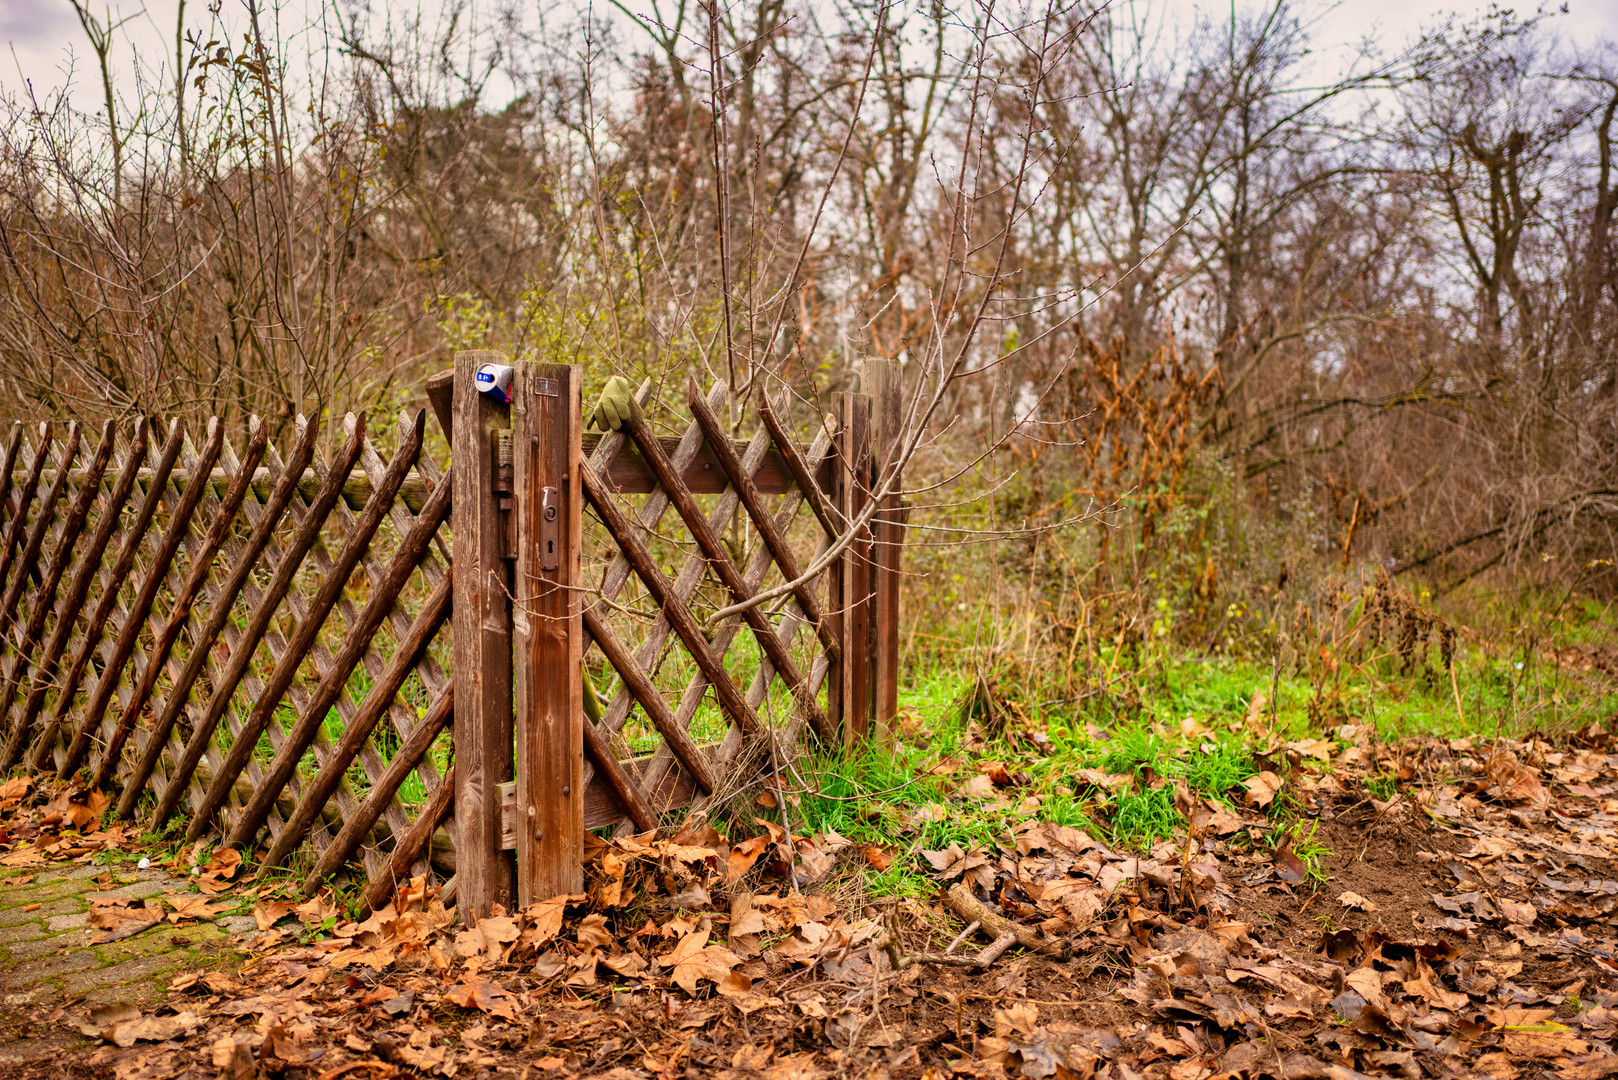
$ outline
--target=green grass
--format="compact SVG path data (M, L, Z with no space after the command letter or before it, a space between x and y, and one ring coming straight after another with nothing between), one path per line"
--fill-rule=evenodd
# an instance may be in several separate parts
M965 851L1010 845L1010 833L1031 818L1079 828L1118 848L1143 851L1184 834L1184 822L1174 803L1177 786L1217 803L1238 805L1258 768L1253 756L1298 739L1335 738L1341 725L1371 725L1385 742L1419 733L1448 737L1564 730L1606 720L1618 711L1618 696L1607 682L1554 667L1542 658L1518 665L1510 650L1462 637L1455 653L1453 678L1434 648L1414 662L1371 644L1333 654L1329 645L1300 648L1280 664L1272 657L1165 658L1135 670L1106 651L1091 660L1102 691L1076 694L1003 659L993 670L995 686L1027 720L999 739L989 739L962 707L978 672L944 664L912 670L901 694L901 737L891 746L872 745L852 757L813 754L798 764L809 791L791 811L795 831L837 833L856 843L879 845L895 859L881 872L863 866L864 885L882 894L926 895L937 887L920 852L958 845ZM1255 844L1289 843L1314 884L1325 880L1322 859L1329 854L1295 799L1282 797L1267 809L1274 828ZM1024 783L997 790L998 798L971 798L960 791L979 761L999 761ZM1367 791L1383 801L1397 794L1397 778L1381 773L1366 780ZM1129 780L1095 785L1081 775L1088 769Z

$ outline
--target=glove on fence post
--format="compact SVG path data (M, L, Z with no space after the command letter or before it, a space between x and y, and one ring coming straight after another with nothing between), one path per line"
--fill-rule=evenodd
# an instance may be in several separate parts
M590 416L591 425L601 432L622 430L625 425L637 425L643 421L643 414L635 395L635 386L624 376L613 376L606 383Z

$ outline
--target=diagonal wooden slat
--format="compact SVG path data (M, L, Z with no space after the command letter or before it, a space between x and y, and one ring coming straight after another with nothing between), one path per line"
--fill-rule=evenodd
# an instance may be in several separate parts
M728 553L654 439L648 438L643 424L630 425L632 435L690 531L722 582L737 602L752 601L755 590L748 586ZM781 645L772 626L758 605L745 608L741 614L764 653L793 692L798 707L804 711L821 737L829 741L834 737L830 722L808 694L804 678L789 654Z
M676 722L683 728L689 728L706 693L708 682L700 670L693 677L676 708ZM662 792L670 781L674 761L666 746L658 748L643 773L644 782L652 792ZM747 700L756 711L762 703L774 673L764 657L748 691ZM801 493L793 492L785 496L775 518L775 523L783 534L790 528L805 500ZM729 768L746 734L733 725L721 747L716 766L722 773ZM773 561L767 549L755 552L747 572L747 583L756 591L767 575ZM732 617L715 630L714 649L723 657L740 631L740 621ZM777 633L787 648L792 646L803 619L789 609ZM818 462L827 454L831 444L830 435L823 430L809 450L808 459ZM823 654L810 676L810 692L817 693L824 675L827 657ZM831 538L824 538L821 547L829 546Z
M29 528L23 550L16 563L16 574L0 603L0 638L8 638L16 616L19 612L21 596L31 577L37 577L37 565L40 553L54 519L56 507L67 487L70 471L77 455L81 439L81 426L75 421L70 424L68 441L61 450L55 477L40 505L33 525Z
M585 720L582 726L584 749L613 791L624 811L640 830L648 830L656 826L656 815L642 781L619 761L615 750L599 728Z
M78 554L78 562L72 582L58 609L56 622L42 652L21 712L11 728L0 768L11 769L24 754L31 728L53 683L60 660L68 645L82 608L101 569L102 556L120 520L123 509L133 489L140 464L146 453L149 427L145 417L137 420L133 443L111 491L103 504L102 511L90 540ZM86 490L93 500L95 487L87 486ZM109 435L109 444L116 448L116 438Z
M428 799L415 823L397 842L394 850L382 871L374 876L365 896L366 910L375 910L388 900L396 889L398 881L407 875L412 864L421 858L439 824L444 820L453 805L454 793L454 766L452 765L441 782Z
M817 470L811 468L797 447L765 392L759 392L756 397L760 418L785 459L797 486L796 490L809 504L826 535L832 537L839 536L843 519L816 481Z
M24 424L20 421L13 421L11 431L3 457L0 461L0 525L3 525L10 513L11 505L12 471L16 463L22 443Z
M720 663L684 601L675 595L671 583L649 554L598 475L588 463L581 461L580 466L586 496L615 542L629 559L636 573L715 690L719 703L731 721L751 733L761 732L763 726Z
M710 765L684 727L679 724L654 684L636 661L632 653L617 637L592 606L584 611L585 625L595 642L662 735L669 748L705 792L711 792L718 784Z
M451 612L453 590L448 577L440 581L405 637L401 641L383 676L373 687L359 707L356 717L346 726L342 739L312 782L305 787L293 812L261 860L261 877L282 862L302 840L309 828L333 794L376 726L394 703L401 687Z
M659 615L648 630L635 655L636 662L644 669L658 664L673 628L667 616ZM694 553L687 558L673 584L673 593L677 603L686 604L695 593L706 573L707 562L701 553ZM620 687L603 714L600 730L609 736L619 731L626 720L634 699L626 687ZM722 528L735 512L738 503L735 491L728 489L722 493L708 519L713 528ZM649 529L668 504L668 496L659 489L645 502L639 521ZM745 449L742 458L744 468L754 468L770 448L769 436L759 435ZM688 727L702 696L700 691L686 714L676 712L676 721L682 730ZM710 404L716 407L725 400L725 388L718 384L710 394ZM702 446L701 429L694 421L687 433L695 446ZM592 763L586 761L583 781L587 786L593 777ZM604 588L598 605L612 599L614 593ZM614 560L628 566L627 557L620 550ZM705 689L705 678L699 685ZM620 785L613 783L615 792Z
M196 723L172 778L159 799L150 823L153 831L160 830L178 806L186 786L209 747L215 731L270 624L276 609L285 595L332 508L340 496L342 484L359 453L363 432L363 418L359 418L327 477L300 520L292 538L279 559L274 576L252 605L252 619L233 645L225 670L217 678L206 708Z
M276 665L263 691L258 695L220 770L195 809L185 839L195 841L206 831L250 759L269 722L310 650L329 613L336 605L357 563L372 539L416 455L419 444L400 449L390 470L387 486L374 490L354 529L347 536L331 571L324 575L322 583L289 640L287 651ZM334 471L332 476L343 479L346 470Z
M689 380L687 402L714 451L716 458L739 497L784 578L790 582L802 576L801 567L784 534L778 527L751 475L734 451L716 415L700 394L694 380ZM840 656L840 644L828 625L819 602L810 586L806 583L792 590L800 609L814 626L827 654L835 661Z
M48 420L40 425L40 445L34 452L31 464L23 485L18 492L17 507L11 522L5 533L3 547L0 551L0 587L8 580L15 550L22 539L30 518L30 512L49 453L53 438L54 427Z
M101 479L115 449L115 424L111 420L104 422L101 441L72 504L66 514L41 586L36 593L29 617L17 644L13 662L0 689L0 729L4 729L18 688L29 667L33 652L56 601L56 592L72 558L78 537L98 492ZM8 737L8 758L11 741Z
M100 644L109 619L118 606L120 591L134 565L142 542L160 503L171 471L180 454L184 440L184 426L177 420L171 422L157 462L152 472L152 483L124 534L117 560L103 584L103 591L58 694L52 716L43 729L34 749L31 764L34 769L44 772L56 749L58 732L73 711L78 688Z
M213 570L215 559L235 521L250 484L253 472L264 452L268 438L268 428L254 416L249 423L250 441L243 461L234 471L225 494L214 511L213 523L198 548L192 552L191 568L182 586L174 595L168 616L149 647L146 667L129 700L124 706L95 778L95 786L102 787L114 777L125 741L155 688L158 675L190 617L193 606ZM196 488L199 494L208 486L197 482L187 486ZM193 653L199 651L197 642L193 642Z
M648 536L657 526L670 504L669 495L659 487L648 495L631 520L634 535L639 539ZM603 574L599 593L607 602L615 599L633 574L628 556L620 549L613 557ZM616 431L604 435L588 463L601 477L631 441L626 432ZM689 425L669 458L676 470L684 471L703 449L704 440L699 426L694 422ZM711 393L712 404L716 407L726 399L726 389L718 384ZM651 387L649 379L642 387L640 400L645 403ZM748 455L748 460L755 464L761 460L765 447L761 447L758 456ZM686 586L687 572L683 570L676 584ZM691 578L688 588L695 589L696 578ZM645 667L649 662L643 654L639 659ZM703 567L698 565L695 572L699 578ZM687 571L693 565L688 560ZM607 717L614 713L609 709ZM624 708L627 713L627 699Z
M635 655L637 663L644 669L652 669L658 664L672 630L669 620L660 614L649 628ZM689 603L706 575L707 561L699 551L688 556L674 580L673 593L681 604ZM616 733L626 720L633 701L626 688L620 688L604 711L602 722L606 730ZM713 528L722 529L735 512L738 502L735 490L728 489L722 493L708 519ZM654 526L669 502L667 494L659 489L645 501L637 520L648 530ZM743 453L744 468L756 466L770 448L769 438L755 437ZM601 590L599 605L613 600L617 594L609 577ZM710 405L716 407L725 401L725 388L718 384L710 394ZM700 428L694 421L687 433L694 445L699 447L704 443ZM628 560L621 550L614 557L614 565L621 563L627 568ZM670 459L674 464L679 465L678 457Z
M377 489L385 482L389 466L367 439L362 445L359 463L365 477ZM423 653L414 670L431 698L448 680L430 654ZM360 746L358 762L368 780L384 773L389 765L369 740ZM407 739L416 722L413 712L403 701L390 702L388 715L400 740ZM399 535L409 536L418 517L397 498L388 513ZM423 552L416 567L425 583L441 582L444 576L436 553ZM387 616L397 640L410 633L411 619L402 602L393 605ZM325 768L334 752L323 730L317 727L312 751L318 771ZM409 827L410 817L404 806L396 803L385 808L384 817L396 836ZM370 547L359 564L369 582L381 580L388 570ZM364 651L363 664L372 679L384 678L387 662L376 647ZM416 467L427 490L434 491L444 479L428 459L418 457ZM345 533L355 528L355 519L341 503L326 526ZM317 680L327 677L332 657L319 648L311 652L310 666ZM337 714L345 730L355 721L356 707L344 693L336 698ZM356 625L360 614L346 593L339 600L337 611L345 626ZM428 756L415 763L415 771L429 791L437 783L437 775ZM418 418L412 413L400 413L401 441L414 438ZM321 573L330 573L331 560L319 542L311 554ZM353 800L346 787L346 779L340 779L334 796L347 814ZM309 837L318 853L326 844L322 822L316 821ZM376 853L368 848L363 856L368 872L378 872L381 863ZM280 837L281 821L273 813L267 820L274 841ZM278 753L284 740L280 731L271 727L270 736ZM295 596L287 601L295 619L303 617ZM439 553L445 550L436 532L431 538ZM295 697L294 708L301 713L304 699ZM424 859L416 872L425 873L431 869Z
M168 576L173 560L207 485L194 483L188 484L173 514L144 581L121 629L110 661L103 668L94 691L65 757L58 768L58 777L64 779L76 771L89 749L92 734L99 725L117 687L160 589ZM203 469L211 469L219 454L223 441L223 426L216 420L210 422L209 437L202 454Z
M399 788L414 768L414 763L424 757L433 740L454 718L454 684L452 679L396 753L385 772L373 782L373 786L359 809L347 817L337 837L322 855L305 881L303 891L305 896L312 896L324 880L337 870L352 854L391 804ZM439 791L446 786L453 792L453 776L447 770L439 785Z
M158 598L149 609L139 634L140 642L155 641L162 632L168 613L168 603L182 592L188 567L194 567L201 553L202 535L191 526L199 526L217 511L219 501L212 483L202 483L199 501L180 537L180 545L164 570ZM148 676L166 675L171 682L179 674L180 664L167 656L154 674L146 651L138 645L128 664L128 676L115 687L112 700L96 730L84 764L97 775L109 763L107 749L113 741L122 715L131 715L130 708L136 688ZM180 460L165 486L164 499L167 507L176 508L184 501L182 493L202 463L202 455L187 438ZM234 462L228 443L221 440L221 460ZM130 610L121 606L114 612L121 623L129 621ZM139 570L151 573L153 563L149 560ZM114 756L110 767L116 772L121 762Z
M193 686L211 662L213 649L252 570L257 565L291 501L300 479L313 455L319 426L308 422L296 442L289 466L273 474L267 500L261 512L250 505L248 517L258 516L245 543L235 550L227 549L225 561L232 567L229 576L218 586L205 584L210 604L208 619L194 638L192 652L180 676L173 683L145 747L123 791L117 809L121 818L132 816L144 788L152 776L178 720L187 705ZM190 777L181 777L182 788Z
M225 843L235 846L249 842L263 823L272 801L287 784L298 761L309 747L328 710L333 706L353 670L358 666L385 617L391 611L449 509L450 485L440 484L433 492L413 528L394 555L383 575L372 582L371 595L357 621L346 624L343 644L271 764L265 778L232 827ZM424 413L419 412L413 438L395 459L413 461L419 451Z
M185 779L196 803L223 768L223 754L216 744L210 744L193 775ZM272 624L260 642L272 667L282 662L287 653L287 643ZM264 684L250 667L239 684L239 693L251 703L265 696ZM317 573L332 574L332 564L317 534L306 559ZM284 613L296 624L309 615L296 589L291 589L281 601ZM232 792L241 798L243 787L250 793L263 774L257 763L250 761L243 775L237 777ZM345 814L352 810L354 801L345 787L340 786L334 795L333 806L322 811ZM319 677L325 673L328 657L319 645L309 651L307 661ZM301 710L307 699L306 689L294 682L285 697L295 710ZM243 590L243 602L248 610L256 610L265 599L251 582ZM240 645L239 635L227 624L221 634L227 657ZM343 504L339 499L330 515L320 524L323 532L342 522ZM230 739L241 737L241 726L228 710L221 720ZM273 723L266 731L273 750L278 751L284 743L284 733ZM263 512L253 502L246 503L248 520L255 528L262 523ZM272 447L267 452L272 470L283 476L289 471ZM278 564L282 554L272 545L265 549L265 564ZM347 702L339 699L337 712L347 722ZM324 482L330 475L317 464L314 471L319 481ZM317 849L323 846L323 825L313 836ZM296 785L289 784L283 797L296 799ZM352 415L345 421L352 435L358 423ZM177 760L183 748L175 747L170 753L170 760ZM233 467L237 464L227 449L227 465ZM303 498L303 487L300 483L296 498Z

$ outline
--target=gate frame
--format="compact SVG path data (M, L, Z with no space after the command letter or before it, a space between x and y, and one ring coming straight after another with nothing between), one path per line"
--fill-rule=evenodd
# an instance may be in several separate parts
M429 379L426 393L451 444L456 486L452 506L456 705L454 721L457 906L463 922L583 889L585 785L581 781L585 752L608 752L583 716L582 486L583 368L512 360L501 353L480 350L456 353L454 370ZM841 650L827 674L828 716L846 747L872 735L888 739L897 709L901 559L906 512L896 492L827 571L826 617ZM865 360L861 381L866 392L837 394L832 489L812 495L839 525L864 509L898 447L901 399L899 367L893 361ZM514 367L509 405L476 391L476 371L487 362ZM768 408L762 416L778 443L786 433Z

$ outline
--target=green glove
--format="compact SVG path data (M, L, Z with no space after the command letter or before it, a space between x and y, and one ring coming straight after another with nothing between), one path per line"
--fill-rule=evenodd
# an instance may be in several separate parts
M639 425L643 420L643 414L635 394L635 389L628 379L622 376L613 376L606 383L591 414L591 424L602 432L622 430L627 425Z

